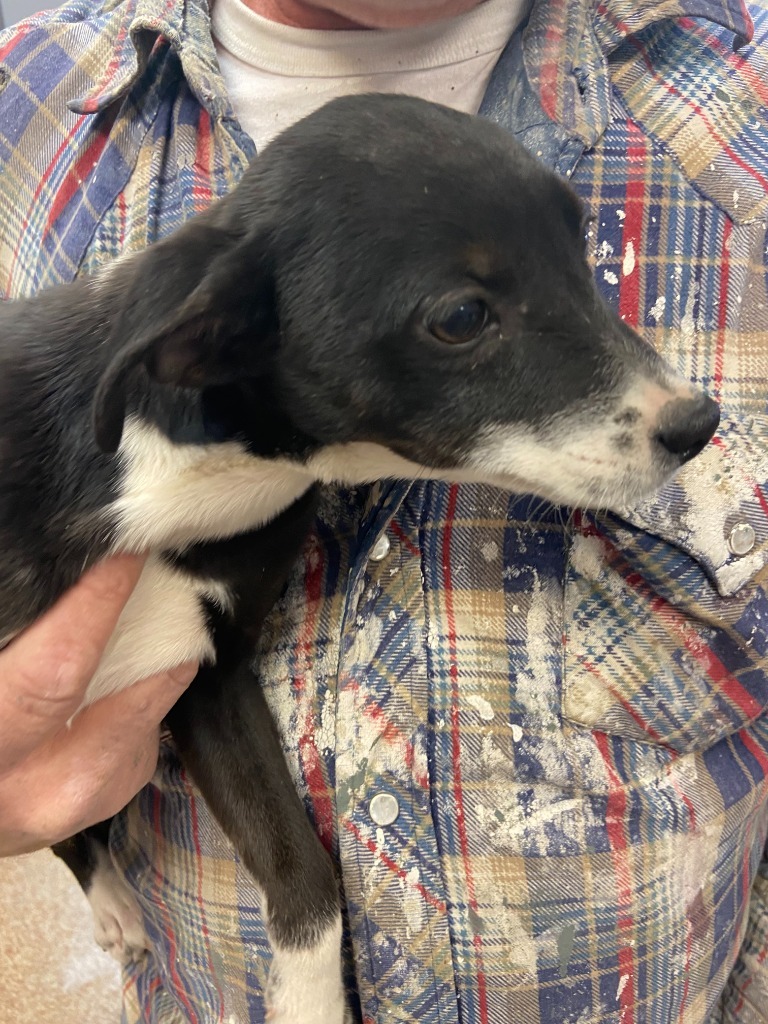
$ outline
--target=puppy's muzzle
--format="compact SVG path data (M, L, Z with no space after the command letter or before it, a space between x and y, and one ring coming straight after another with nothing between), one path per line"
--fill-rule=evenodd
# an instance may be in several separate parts
M720 408L708 395L700 394L688 399L677 399L667 403L661 411L659 428L653 439L661 448L681 465L695 457L712 438L719 424L720 418Z

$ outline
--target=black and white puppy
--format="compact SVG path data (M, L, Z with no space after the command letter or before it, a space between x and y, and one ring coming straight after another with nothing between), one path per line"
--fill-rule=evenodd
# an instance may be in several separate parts
M8 641L49 607L92 563L115 551L152 553L89 690L87 703L180 662L199 658L200 674L168 718L183 761L260 888L275 955L267 998L272 1020L284 1024L341 1024L345 1014L340 969L340 916L333 868L309 826L251 665L255 640L311 527L318 483L360 484L386 477L485 481L568 505L619 507L648 495L708 442L718 423L718 407L673 372L599 300L585 256L583 209L571 189L493 124L415 99L380 95L336 100L282 134L254 163L232 194L170 237L98 274L0 308L0 643ZM125 956L143 949L142 929L108 862L102 826L57 847L92 895L102 942Z

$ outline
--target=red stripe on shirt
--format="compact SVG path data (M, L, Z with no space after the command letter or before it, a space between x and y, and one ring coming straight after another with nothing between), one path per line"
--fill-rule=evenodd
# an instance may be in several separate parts
M93 139L76 162L71 166L54 196L46 222L44 235L48 233L59 218L75 194L81 189L84 182L92 172L103 152L109 139L112 126L118 112L118 105L114 105L107 118L101 124Z
M6 293L10 293L12 274L18 258L19 248L25 236L29 223L30 211L36 208L38 199L52 174L62 154L70 145L76 133L85 119L85 114L78 118L70 132L63 139L46 169L40 179L34 193L30 207L25 217L9 266L9 273L6 282Z
M122 62L122 46L127 34L127 25L125 21L120 27L115 39L113 55L101 81L94 87L89 98L82 108L85 113L93 113L97 110L102 94L106 92Z
M211 119L209 114L205 109L201 109L198 121L196 149L194 165L194 182L192 190L193 205L197 212L202 212L210 206L213 196L211 185L213 166L213 141Z
M355 680L350 680L345 689L355 691L363 698L363 714L381 728L375 742L383 740L391 746L396 748L403 759L407 768L412 772L415 765L415 749L413 740L406 735L385 713L381 706L373 695L362 692L359 682ZM420 788L427 789L429 784L428 774L423 771L413 776Z
M701 666L720 692L750 719L757 717L763 711L763 707L742 685L698 635L690 630L688 618L663 598L655 593L639 572L626 572L627 565L625 557L593 524L593 535L600 537L609 565L622 574L627 585L645 598L666 629L673 633L691 655Z
M179 976L177 966L181 959L178 955L177 943L167 904L160 900L159 905L162 914L164 934L167 940L169 953L167 963L175 997L182 1003L186 1011L189 1024L200 1024L199 1019L186 993L186 987ZM154 831L157 836L165 837L161 819L161 799L160 790L155 788L153 796L153 825ZM162 875L157 863L157 858L152 859L152 870L155 877L157 891L162 891L164 883ZM196 797L187 789L187 797L192 803Z
M719 692L751 719L762 713L763 707L730 672L717 656L696 633L691 631L688 617L679 611L662 597L654 593L650 586L639 572L627 572L627 563L625 557L597 527L595 522L581 530L583 534L600 538L608 563L623 576L626 584L648 601L652 610L665 627L672 633L704 670ZM575 521L579 529L580 515Z
M410 554L417 555L421 554L420 549L412 542L403 529L395 520L391 524L391 528L392 532L398 540L406 549Z
M606 809L606 828L611 850L617 885L617 926L620 945L617 956L620 978L620 989L618 996L620 1007L620 1024L634 1024L635 985L635 968L633 948L630 943L634 920L631 913L632 903L632 888L629 861L629 847L623 830L626 817L626 796L623 784L613 764L606 734L595 732L594 736L607 770L610 785Z
M652 610L662 621L666 628L675 633L686 649L704 669L710 679L726 697L750 718L754 718L763 711L762 706L727 669L715 654L701 639L697 634L692 634L688 626L688 619L661 597L656 595L651 598ZM652 593L650 588L638 573L632 573L625 577L627 583L639 592Z
M753 491L763 511L768 515L768 500L759 485L755 484L753 486Z
M191 822L191 830L195 854L196 864L195 871L197 879L197 905L199 912L208 965L208 976L213 983L219 999L219 1012L217 1016L217 1024L223 1023L223 1008L225 1004L224 995L218 982L218 975L212 958L210 943L210 935L207 922L206 907L202 890L203 874L203 861L199 837L199 824L196 799L192 798L189 803Z
M26 36L31 30L32 26L29 24L23 24L16 32L6 46L0 48L0 61L4 60Z
M307 785L313 811L316 829L323 845L330 852L332 848L334 825L333 804L329 794L321 757L316 743L314 705L307 692L306 681L312 670L311 656L314 650L313 638L316 634L317 611L320 606L324 571L324 563L319 546L315 545L310 557L306 559L304 589L307 611L297 645L297 664L295 684L299 698L304 700L304 719L298 745L301 768Z
M622 274L619 297L619 314L622 320L635 326L640 322L639 311L640 287L640 268L638 260L641 254L641 244L644 212L646 145L644 137L636 124L628 119L627 124L629 139L627 151L628 157L628 178L625 191L625 218L623 223L622 246L622 258L623 264L630 258L633 268L629 274Z
M558 4L560 11L554 11L555 3L550 0L551 12L547 22L548 26L545 35L545 52L542 56L539 72L539 101L546 114L554 121L558 121L558 102L560 95L560 90L558 84L561 68L560 50L562 41L562 31L558 14L562 16L562 1ZM549 53L555 53L555 59L549 58Z

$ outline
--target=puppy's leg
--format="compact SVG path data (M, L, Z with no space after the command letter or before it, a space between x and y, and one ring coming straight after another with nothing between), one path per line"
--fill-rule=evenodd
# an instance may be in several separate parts
M343 1024L346 1019L341 969L341 920L333 866L310 825L287 768L277 732L259 684L245 661L232 668L203 668L167 718L181 757L212 811L264 894L266 921L274 953L266 999L269 1020L275 1024Z
M110 822L106 821L86 830L52 847L54 853L61 858L75 875L90 903L94 918L94 937L98 945L123 965L140 960L150 947L145 933L141 911L132 892L115 869L108 852L108 835Z

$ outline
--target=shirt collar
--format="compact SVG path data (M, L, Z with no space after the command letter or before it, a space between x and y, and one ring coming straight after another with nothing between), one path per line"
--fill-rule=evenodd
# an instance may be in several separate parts
M105 41L101 65L94 74L96 85L87 93L70 101L69 108L78 113L96 113L126 94L138 80L157 51L169 45L178 55L183 73L191 90L212 117L234 117L223 79L220 72L211 33L209 8L206 0L108 0L100 10L98 30Z
M596 0L536 0L523 36L523 58L528 84L548 118L587 146L592 146L607 127L611 112L608 58L628 39L666 20L688 17L706 19L731 31L739 44L750 41L755 31L744 0Z
M609 111L605 64L608 56L627 38L664 19L687 16L706 18L731 30L738 39L750 41L754 28L743 0L545 0L536 0L525 32L524 54L528 78L547 114L589 144L595 141L606 125ZM206 0L107 0L99 15L99 30L104 40L102 66L95 75L96 84L86 95L70 100L70 108L79 113L96 113L127 93L145 69L153 51L167 43L178 53L188 85L212 117L234 117L218 64L211 34L209 10Z
M663 3L656 0L597 0L595 26L604 52L609 53L628 37L636 34L654 24L667 19L684 17L705 19L732 31L740 40L751 41L754 29L745 0L667 0Z

